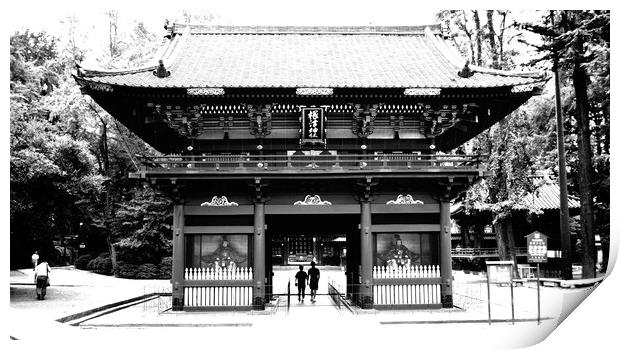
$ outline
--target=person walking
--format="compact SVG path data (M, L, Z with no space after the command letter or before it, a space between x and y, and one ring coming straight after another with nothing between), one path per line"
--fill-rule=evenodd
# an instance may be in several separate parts
M36 251L32 254L31 259L31 260L33 264L33 270L35 270L37 265L38 265L39 256L37 251Z
M49 284L49 274L51 270L48 263L43 259L41 259L41 263L36 266L35 271L35 280L37 299L42 301L45 297L46 292L46 288Z
M296 281L294 285L298 287L298 301L303 301L305 298L305 289L308 277L307 272L303 271L303 267L301 264L299 267L299 271L296 273L295 278Z
M315 263L313 260L311 263L311 267L308 271L309 279L309 284L311 292L311 302L316 302L316 293L318 289L318 284L320 277L320 273L319 269L315 267Z

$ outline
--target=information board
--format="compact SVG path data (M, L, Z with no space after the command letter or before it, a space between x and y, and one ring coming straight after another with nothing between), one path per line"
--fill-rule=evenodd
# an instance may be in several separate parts
M540 232L536 231L526 236L528 249L527 252L528 263L547 263L547 243L548 239L546 235L545 235Z
M496 284L506 284L511 283L512 278L512 264L500 264L496 265L488 265L487 267L488 279L489 283Z

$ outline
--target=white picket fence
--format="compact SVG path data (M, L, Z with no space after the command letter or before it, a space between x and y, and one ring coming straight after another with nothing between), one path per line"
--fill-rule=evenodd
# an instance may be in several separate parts
M408 281L404 279L423 279L440 278L440 270L439 266L433 265L419 266L399 267L395 269L391 269L384 266L377 266L373 267L373 278L376 282L373 286L373 299L375 305L419 305L440 304L441 300L440 281L432 282L427 280L423 280L416 282ZM381 281L385 279L395 279L388 281ZM402 282L397 280L403 278Z
M184 302L184 306L193 307L218 307L226 306L230 307L239 306L252 306L252 287L248 286L239 287L235 286L229 286L215 287L207 286L193 287L189 286L185 287Z
M185 280L249 280L253 279L252 267L238 267L234 269L199 268L185 268Z
M199 286L190 286L184 287L184 306L193 307L229 307L252 306L252 285L243 286L231 285ZM240 267L233 269L195 268L185 268L185 280L192 281L220 281L224 284L230 281L251 281L253 278L252 268Z

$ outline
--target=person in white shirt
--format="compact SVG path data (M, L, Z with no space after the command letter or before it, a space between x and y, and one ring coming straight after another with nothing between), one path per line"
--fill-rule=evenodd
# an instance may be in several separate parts
M35 279L37 298L39 300L44 300L46 292L46 288L49 282L49 274L51 270L48 263L41 258L42 262L36 266L35 271Z
M32 254L31 258L33 265L33 270L37 268L36 267L38 264L39 256L37 251L36 251Z

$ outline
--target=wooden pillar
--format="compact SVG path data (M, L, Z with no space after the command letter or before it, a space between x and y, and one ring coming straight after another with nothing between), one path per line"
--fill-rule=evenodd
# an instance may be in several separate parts
M439 239L440 255L441 287L441 297L442 307L449 308L453 307L452 290L452 268L451 245L450 220L450 202L445 198L440 199L440 235Z
M372 285L373 281L372 274L373 260L372 262L373 252L373 241L371 225L372 225L371 214L371 204L369 200L362 200L361 205L360 245L360 252L361 270L360 268L361 285L359 289L361 305L362 309L368 309L373 307L373 300Z
M253 271L254 275L253 300L253 306L255 310L263 310L265 302L264 300L265 294L265 265L266 261L265 256L265 234L264 230L265 222L265 215L264 202L260 202L256 201L254 205L254 224L253 247Z
M469 234L469 224L465 223L464 222L461 226L461 233L463 245L463 248L470 248L471 246L471 244Z
M172 307L173 311L183 310L184 292L185 251L184 222L184 205L181 203L175 203L173 210L173 264L171 280L172 288Z

